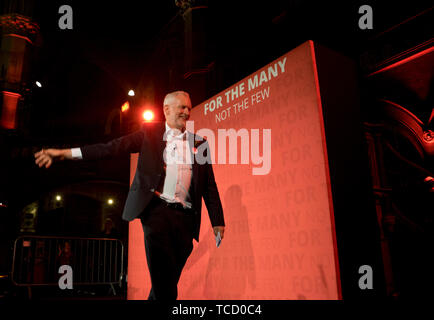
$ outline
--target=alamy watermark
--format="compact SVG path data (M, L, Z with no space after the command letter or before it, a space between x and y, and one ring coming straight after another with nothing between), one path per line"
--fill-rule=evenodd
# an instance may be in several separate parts
M367 5L363 5L359 7L358 13L363 15L359 18L358 24L359 28L363 30L367 29L372 30L373 28L373 10L371 6Z
M69 29L67 30L72 30L73 28L73 11L71 6L69 5L63 5L59 7L58 13L63 15L59 18L58 25L61 30Z
M58 284L58 285L61 290L68 289L73 289L73 271L71 266L67 265L61 265L59 268L58 273L63 275L59 277Z
M358 286L359 285L360 290L373 289L373 271L371 266L367 265L363 265L359 267L358 273L363 275L359 278Z
M183 156L184 149L177 150L177 156L175 156L173 144L167 143L163 157L166 164L191 164L195 163L202 164L252 164L258 166L252 168L252 175L267 175L271 170L271 129L247 129L243 128L238 130L232 129L218 129L217 133L209 128L202 128L194 132L194 121L187 121L186 126L187 136L190 152L186 153L193 156ZM240 154L238 154L238 141L240 141ZM164 135L163 139L167 142L168 138ZM206 143L204 142L202 137L206 137ZM217 150L217 159L216 155Z

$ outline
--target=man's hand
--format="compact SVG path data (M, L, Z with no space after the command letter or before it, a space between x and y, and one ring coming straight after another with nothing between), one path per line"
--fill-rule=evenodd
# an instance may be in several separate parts
M67 159L72 159L71 149L42 149L42 150L36 153L35 154L35 162L39 167L43 167L44 165L47 169L48 168L50 167L54 159L62 160Z
M220 233L221 239L225 238L224 237L224 233L225 227L223 226L216 226L214 227L213 228L214 234L216 237L219 231Z

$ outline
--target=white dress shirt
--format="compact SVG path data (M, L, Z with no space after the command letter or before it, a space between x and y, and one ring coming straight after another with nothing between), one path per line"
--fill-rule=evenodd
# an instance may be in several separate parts
M185 207L191 208L190 197L188 192L191 184L192 172L192 163L187 134L191 134L185 131L182 134L180 130L170 128L166 123L166 129L165 133L166 143L166 148L163 157L165 161L166 174L160 197L168 202L179 202Z
M167 141L163 157L165 161L165 167L166 173L163 185L162 186L162 190L158 190L160 193L159 197L170 203L180 202L184 207L191 208L192 206L190 196L188 192L191 184L192 172L192 163L190 147L188 141L188 137L189 133L185 130L182 134L180 130L170 128L166 122L166 130L163 138ZM72 158L75 160L82 159L81 148L71 148Z

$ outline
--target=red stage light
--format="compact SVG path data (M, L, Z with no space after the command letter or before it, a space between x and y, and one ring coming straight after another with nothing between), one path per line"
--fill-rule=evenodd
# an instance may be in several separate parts
M154 113L152 111L148 110L144 111L143 115L143 119L148 122L153 120L154 118Z

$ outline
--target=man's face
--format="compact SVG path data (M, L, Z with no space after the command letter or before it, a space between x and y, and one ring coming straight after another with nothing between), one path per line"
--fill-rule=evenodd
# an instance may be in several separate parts
M190 99L186 96L179 94L168 99L164 107L164 113L167 123L169 127L178 129L182 131L186 128L186 122L189 118L191 109L191 103Z

